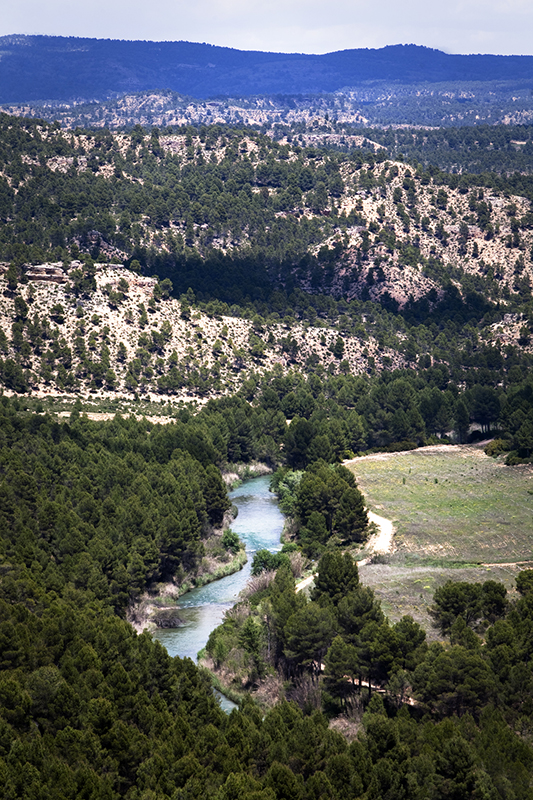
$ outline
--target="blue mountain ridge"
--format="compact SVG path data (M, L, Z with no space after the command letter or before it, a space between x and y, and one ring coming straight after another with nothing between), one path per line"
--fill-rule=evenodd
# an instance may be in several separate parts
M200 43L135 41L66 37L13 35L0 38L0 103L88 100L101 100L126 93L168 89L196 98L274 94L328 93L374 82L410 84L422 82L473 81L533 81L533 56L467 55L452 55L433 49L412 44L387 46L380 49L350 49L321 55L246 51Z

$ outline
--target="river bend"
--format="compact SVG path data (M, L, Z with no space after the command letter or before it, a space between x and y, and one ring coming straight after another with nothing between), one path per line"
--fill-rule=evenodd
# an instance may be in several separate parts
M237 602L239 594L249 580L253 556L257 550L267 549L273 552L279 551L281 547L280 539L284 523L284 517L279 509L276 497L269 490L270 476L263 476L245 482L230 494L230 500L238 507L238 515L231 527L245 544L248 560L242 570L189 592L182 596L177 603L184 625L178 628L157 630L153 636L165 646L171 656L189 657L195 661L198 653L206 644L211 631L221 623L225 612Z

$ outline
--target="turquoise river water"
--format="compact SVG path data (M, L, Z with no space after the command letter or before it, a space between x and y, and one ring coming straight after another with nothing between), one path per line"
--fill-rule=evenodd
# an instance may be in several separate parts
M270 476L263 476L245 482L230 494L231 502L238 507L238 515L231 527L245 544L248 560L242 570L187 593L179 599L180 615L184 622L182 627L171 629L159 629L153 634L165 647L171 656L189 657L195 661L198 653L206 644L211 631L221 623L225 612L237 602L239 594L249 580L252 559L256 550L267 549L274 553L281 548L280 538L285 519L279 509L275 495L269 491ZM226 710L233 706L228 699L221 697L221 705Z

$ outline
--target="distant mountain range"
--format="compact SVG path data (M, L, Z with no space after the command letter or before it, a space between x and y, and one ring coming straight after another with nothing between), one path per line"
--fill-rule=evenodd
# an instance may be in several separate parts
M376 49L353 49L318 55L275 53L245 51L199 43L103 40L86 38L12 35L0 38L0 103L68 102L78 100L101 100L126 93L168 89L196 98L283 94L328 93L378 82L410 84L424 81L431 83L478 81L515 81L521 86L533 78L533 56L455 55L416 45L397 45Z

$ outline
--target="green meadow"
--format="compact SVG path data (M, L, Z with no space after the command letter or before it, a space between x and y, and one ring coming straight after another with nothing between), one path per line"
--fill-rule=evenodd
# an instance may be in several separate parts
M425 562L502 563L533 560L533 470L530 466L509 467L485 455L482 449L467 446L435 447L402 453L384 454L362 458L349 463L370 508L393 522L396 528L395 543L396 555Z
M362 582L375 590L387 615L394 621L408 613L426 628L431 638L437 638L428 611L435 589L447 580L482 582L488 580L502 581L512 593L516 574L523 568L533 568L533 470L530 466L506 467L503 462L487 457L480 447L459 446L423 448L413 451L364 457L347 464L354 474L371 510L393 521L395 527L394 552L360 568Z

